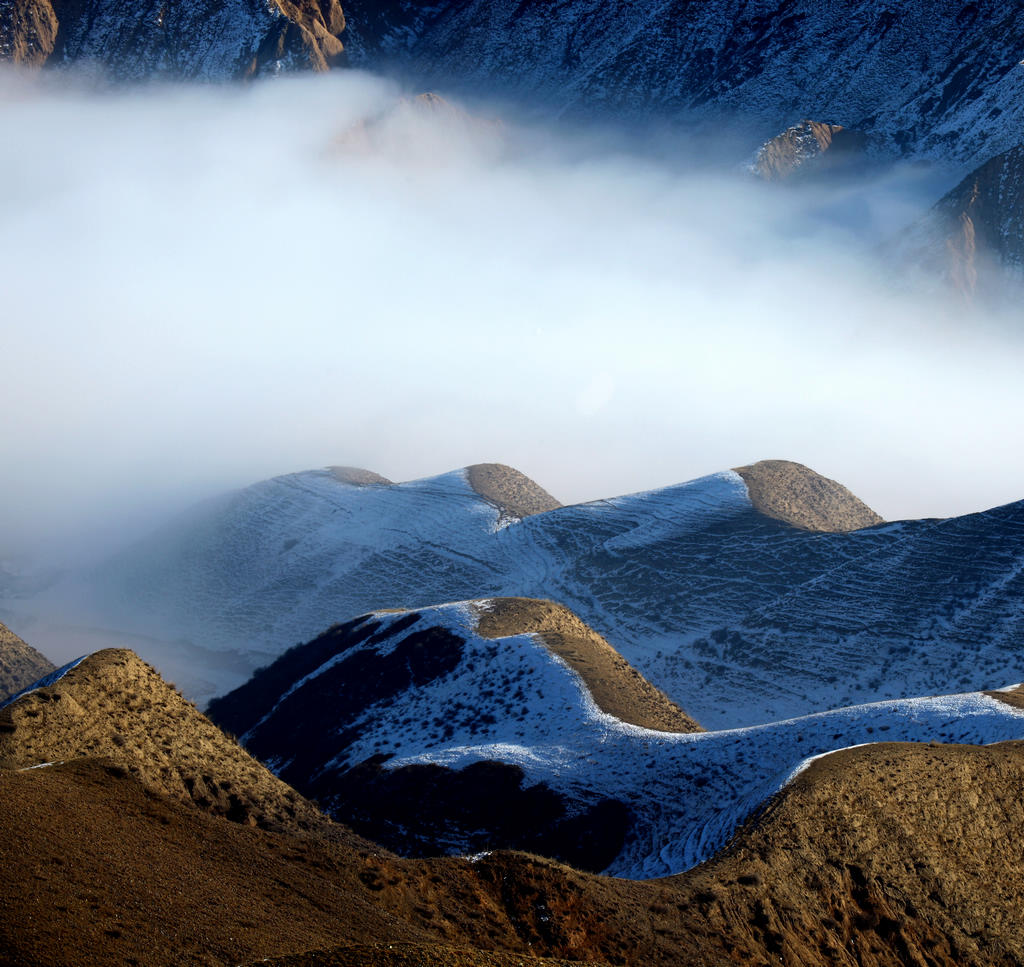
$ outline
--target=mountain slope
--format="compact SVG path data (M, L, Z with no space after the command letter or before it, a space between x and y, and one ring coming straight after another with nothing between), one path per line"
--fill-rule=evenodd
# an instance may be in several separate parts
M298 640L309 640L335 621L374 610L484 597L531 597L558 601L611 641L628 663L708 729L745 725L889 697L990 688L1024 678L1024 659L1016 645L1023 617L1012 596L1024 557L1023 504L947 521L907 521L842 533L809 531L806 526L852 527L876 518L835 483L780 460L742 469L754 486L733 470L674 487L509 519L468 485L465 471L403 484L360 486L342 483L328 470L271 479L201 507L90 573L41 594L4 603L45 648L69 633L30 619L53 612L76 615L80 626L133 635L132 645L161 667L172 661L211 682L196 697L224 692ZM768 516L754 504L766 508L771 500L800 527Z
M892 244L902 263L922 268L945 280L965 296L1000 296L1005 290L1007 277L1024 280L1024 145L1018 145L991 158L964 178L962 182L941 199L928 214Z
M472 860L402 861L381 852L355 850L319 836L275 834L219 821L176 801L157 796L107 762L88 760L18 773L0 770L0 865L0 960L48 967L89 964L278 963L313 965L461 963L475 967L509 964L487 951L515 951L517 964L543 954L586 962L665 965L767 963L957 967L1019 963L1024 957L1024 933L1018 913L1024 900L1024 876L1013 834L1024 822L1019 788L1024 778L1024 749L1019 742L985 747L886 744L843 751L810 764L717 858L693 872L662 881L641 882L590 876L536 857L498 853ZM448 946L462 959L445 960Z
M977 164L1019 141L1024 87L1018 39L1024 34L1024 10L987 0L980 2L910 0L895 6L871 0L825 5L804 0L773 0L755 6L739 0L660 0L652 4L582 0L553 4L539 0L442 0L427 7L409 0L348 0L346 41L353 64L404 69L432 87L446 83L475 91L494 90L561 113L655 116L740 127L760 143L803 118L823 117L864 132L879 152Z
M200 0L170 4L154 0L128 5L106 0L5 0L0 3L0 59L36 65L80 63L102 67L115 78L134 79L163 76L199 79L232 78L299 68L323 70L338 62L343 50L339 37L346 25L339 0L268 0L226 0L216 3Z
M55 666L41 654L0 623L0 703L37 680L55 670Z
M292 651L240 689L211 704L211 718L241 734L243 742L283 778L359 832L404 853L468 852L507 847L524 848L618 876L647 877L677 873L709 859L731 836L739 824L774 794L806 757L879 739L926 742L986 743L1024 738L1024 711L980 693L855 706L753 728L719 732L670 733L630 725L600 710L583 682L533 633L493 639L480 636L488 602L400 612L376 613L338 627ZM516 620L497 603L499 623Z
M239 823L276 828L315 828L326 823L317 809L278 780L210 722L133 653L111 649L92 654L44 678L36 687L0 708L0 759L7 768L30 768L41 764L103 755L156 792Z

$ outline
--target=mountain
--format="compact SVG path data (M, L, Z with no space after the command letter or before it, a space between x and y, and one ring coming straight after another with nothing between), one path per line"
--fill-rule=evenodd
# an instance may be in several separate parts
M440 0L427 6L407 0L358 0L311 2L238 0L120 5L110 0L5 0L0 5L0 57L24 63L96 63L117 77L166 76L224 78L349 63L362 68L404 74L422 85L515 98L546 115L613 116L621 120L665 119L738 134L751 148L804 118L822 117L867 135L876 153L976 165L1018 143L1024 83L1017 40L1024 30L1024 12L1011 5L982 2L908 0L898 6L867 0L830 7L804 0L771 0L754 8L740 0L665 0L643 5L576 0L556 8L538 0Z
M55 670L55 666L41 654L0 623L0 703L44 676Z
M790 127L761 146L755 157L752 168L757 175L768 181L779 181L797 177L802 178L851 169L859 161L863 161L867 141L862 133L833 124L805 120Z
M76 624L131 635L130 645L180 679L174 665L206 678L190 694L205 697L241 684L253 668L335 622L371 610L491 596L534 597L559 601L614 642L628 662L705 725L740 724L817 708L821 690L794 701L789 680L780 694L771 665L741 666L719 687L719 656L707 667L688 644L843 562L896 541L911 524L839 533L814 532L810 527L846 527L879 519L841 488L794 464L775 462L743 468L757 495L757 507L742 474L731 471L662 490L560 508L541 489L510 469L487 489L470 469L397 485L351 485L329 470L287 475L205 504L84 577L37 596L7 603L19 615L77 614ZM43 623L30 624L36 641L49 641ZM203 660L203 649L217 649L224 661ZM58 641L68 637L66 621L50 635ZM551 508L522 517L510 516L547 506Z
M787 963L982 965L1013 963L1024 959L1024 936L1019 917L1024 881L1012 837L1024 820L1019 788L1024 778L1024 746L1019 741L980 746L882 743L845 750L807 762L740 830L727 849L688 874L649 882L592 876L540 857L501 852L466 858L402 860L337 828L268 830L226 821L179 797L162 794L110 759L90 757L15 771L0 762L0 961L49 967L81 964L279 963L296 965L461 964L471 967L541 964L543 955L581 963L714 964ZM113 720L124 720L126 709L110 704Z
M861 705L746 729L705 733L640 678L574 616L549 602L497 599L402 612L376 612L340 626L287 653L245 685L209 706L210 718L232 731L285 781L322 804L333 817L392 849L411 855L516 848L556 857L577 867L633 878L672 875L709 860L741 823L774 795L806 758L883 738L892 741L987 743L1024 738L1024 712L998 695L968 694ZM604 694L615 697L618 714L611 714ZM552 628L562 639L552 646Z
M239 823L270 828L318 828L327 822L315 807L286 786L211 723L146 664L130 651L107 649L78 660L43 678L31 689L0 707L0 760L7 769L26 769L88 757L105 757L153 791Z
M561 115L667 118L687 123L703 122L720 132L739 127L756 145L803 118L824 118L867 135L876 153L976 165L1017 143L1023 109L1024 77L1017 40L1024 32L1024 10L989 0L979 2L910 0L896 5L868 0L828 6L806 0L773 0L753 6L740 0L660 0L652 4L579 0L556 7L538 0L442 0L427 6L406 0L346 0L346 46L353 65L408 73L422 84L495 92Z
M470 486L466 470L403 484L346 485L327 469L279 477L205 504L93 571L36 596L4 603L44 647L65 637L72 613L78 625L123 635L159 668L187 670L193 698L226 692L297 641L310 640L334 622L383 608L409 608L484 597L529 597L558 601L611 641L628 663L708 729L741 726L886 698L995 687L1024 677L1024 662L1017 647L1022 616L1015 599L1024 552L1023 503L947 521L908 521L844 530L879 519L841 486L786 461L768 461L672 487L513 518ZM52 612L70 616L54 631L37 618Z
M883 519L838 482L821 476L800 464L789 461L768 460L735 469L746 485L749 498L755 510L767 516L806 530L828 533L853 531L883 523Z
M0 5L0 59L31 65L80 64L98 68L119 79L138 79L159 76L195 79L228 79L299 69L325 70L339 62L344 49L339 38L346 24L339 0L233 0L166 3L161 0L151 0L126 6L113 0L4 0Z
M919 267L932 275L945 279L951 286L969 299L974 296L998 296L1005 293L1007 279L1024 280L1024 145L1018 145L986 161L969 174L934 206L929 213L891 245L901 264Z

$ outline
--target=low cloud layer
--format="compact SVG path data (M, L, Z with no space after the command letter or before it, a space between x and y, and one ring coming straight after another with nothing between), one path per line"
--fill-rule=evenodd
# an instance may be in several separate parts
M397 102L401 92L386 82L356 73L275 81L244 88L206 87L103 92L48 77L0 76L0 290L3 294L4 369L0 398L6 414L0 459L0 559L92 533L124 533L205 495L274 474L332 463L362 465L400 481L486 460L513 463L566 502L660 486L763 458L792 458L840 480L886 517L953 515L1024 497L1024 460L1013 445L1024 398L1022 339L1003 320L965 313L952 299L900 290L870 256L873 244L920 212L935 177L901 172L851 188L794 190L757 184L733 170L710 174L681 139L673 156L642 159L617 143L561 130L532 130Z

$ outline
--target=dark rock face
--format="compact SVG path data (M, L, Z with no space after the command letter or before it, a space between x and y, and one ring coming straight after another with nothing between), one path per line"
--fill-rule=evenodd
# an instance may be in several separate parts
M588 0L556 4L534 0L445 0L427 7L409 0L347 0L347 46L355 64L396 65L435 85L444 82L511 93L581 114L603 113L751 124L763 141L801 118L823 117L869 134L881 153L979 162L1014 143L1024 111L1024 78L1017 41L1024 30L1024 9L988 0L980 2L909 0L896 6L869 1L825 5L805 0L772 0L754 5L738 0L669 0L655 5Z
M536 851L593 871L605 868L621 850L629 827L629 810L620 802L587 793L571 799L541 783L528 784L520 767L487 759L459 769L419 764L387 769L388 753L357 761L349 748L373 726L373 707L403 702L407 695L453 671L463 658L464 639L439 626L419 626L422 617L414 611L387 622L366 618L339 625L307 644L292 649L242 687L210 704L209 716L223 728L240 733L252 753L273 764L279 776L323 805L333 817L390 849L412 856L502 848ZM435 709L441 730L462 710L456 694L449 705ZM493 721L486 708L469 709L472 716ZM408 729L426 728L410 709Z
M340 62L343 48L339 36L346 25L339 0L301 0L297 4L284 0L225 0L221 2L178 0L149 0L127 5L108 0L8 0L0 5L0 58L33 65L72 63L96 67L116 78L133 79L161 76L196 79L233 78L300 68L323 70Z

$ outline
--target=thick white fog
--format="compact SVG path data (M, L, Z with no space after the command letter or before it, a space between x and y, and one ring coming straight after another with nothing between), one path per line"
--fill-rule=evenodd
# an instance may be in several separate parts
M0 76L0 291L2 298L4 428L0 448L0 558L139 525L201 497L275 474L329 464L360 465L401 481L487 460L514 464L566 502L661 486L766 457L795 459L843 482L886 517L953 515L1024 497L1024 454L1016 445L1024 395L1022 340L998 320L963 314L956 300L896 291L865 251L923 209L920 171L846 189L796 191L758 184L734 170L711 174L680 140L677 156L647 160L559 127L542 131L395 104L402 92L387 82L353 73L283 80L242 88L210 87L103 92L48 77Z

